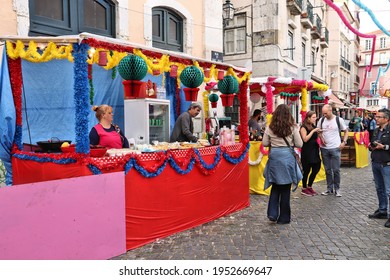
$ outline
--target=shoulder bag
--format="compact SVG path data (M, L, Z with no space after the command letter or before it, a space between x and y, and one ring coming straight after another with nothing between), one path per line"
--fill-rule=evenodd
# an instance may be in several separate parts
M303 174L303 168L299 155L295 152L294 147L290 146L290 145L284 136L283 139L288 147L290 148L290 150L292 153L295 159L302 174Z

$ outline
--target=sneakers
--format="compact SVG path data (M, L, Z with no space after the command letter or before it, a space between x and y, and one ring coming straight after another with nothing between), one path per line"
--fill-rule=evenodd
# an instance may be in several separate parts
M314 196L319 194L315 191L314 190L312 187L308 187L308 189L312 194Z
M368 218L373 219L387 219L387 213L381 212L380 212L378 208L373 214L369 214L368 217Z
M309 188L302 188L301 194L307 196L313 196L314 195L310 190Z
M390 217L385 224L384 226L388 228L390 228Z
M335 191L335 196L337 197L341 197L342 196L340 192L341 191Z
M333 194L333 191L328 190L326 191L321 193L321 195L324 195L325 196Z

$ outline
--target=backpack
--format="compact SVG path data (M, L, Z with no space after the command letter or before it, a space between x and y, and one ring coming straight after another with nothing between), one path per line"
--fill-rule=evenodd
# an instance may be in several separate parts
M354 128L354 122L353 124L351 120L348 125L348 128L351 130L355 129Z
M341 131L341 128L339 116L336 116L336 121L339 131ZM322 117L320 120L320 127L322 130L322 127L325 117ZM353 127L353 124L352 125Z

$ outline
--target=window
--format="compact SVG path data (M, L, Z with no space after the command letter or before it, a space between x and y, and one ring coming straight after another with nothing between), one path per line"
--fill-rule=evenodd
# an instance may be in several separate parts
M385 64L386 63L386 59L384 51L383 53L382 51L379 55L379 63L381 64Z
M371 55L370 54L366 54L365 57L365 65L369 65L371 60Z
M160 7L158 8L152 8L152 25L153 43L153 47L162 49L183 52L183 21L181 17L176 14L172 11Z
M288 33L288 39L287 43L288 44L287 46L288 56L292 61L294 58L293 54L294 44L294 34L292 30L289 30Z
M367 50L371 50L371 40L365 40L365 48L366 52Z
M324 59L325 58L321 57L320 64L321 68L320 71L321 77L324 77Z
M302 66L305 67L306 65L306 43L304 42L302 42Z
M224 50L225 54L233 54L246 53L246 14L241 14L235 16L233 20L227 21L227 25L224 30Z
M377 94L378 90L378 86L376 82L371 82L370 85L370 94L375 95Z
M370 106L378 106L379 104L379 100L377 99L368 99L367 101L367 105Z
M380 40L380 48L382 49L386 48L386 37L381 37Z
M61 0L29 0L30 24L29 36L34 36L47 35L52 36L69 35L87 32L110 37L115 37L115 4L110 0L75 0L71 1Z
M315 72L315 52L313 48L311 52L310 63L311 68L312 66L312 71Z

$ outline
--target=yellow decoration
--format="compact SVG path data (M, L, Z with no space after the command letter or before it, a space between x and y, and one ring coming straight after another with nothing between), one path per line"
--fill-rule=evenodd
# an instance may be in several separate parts
M205 91L202 93L203 97L203 109L205 118L207 118L209 110L209 104L208 100L209 92L207 91Z
M329 86L322 84L318 84L320 83L313 82L313 89L321 91L327 91L329 88Z
M11 41L6 41L7 55L12 59L20 58L32 62L37 63L46 62L55 59L67 59L71 62L75 62L72 53L73 48L71 43L65 46L58 46L53 42L49 42L41 54L38 50L38 46L34 41L30 41L27 49L22 41L18 40L15 45ZM133 49L134 54L143 58L147 65L149 73L153 74L153 70L159 70L161 73L170 71L171 65L178 65L177 78L177 84L179 88L181 84L180 75L187 65L176 62L170 62L169 55L164 55L159 59L151 58L142 53L142 50L138 49ZM122 58L126 56L128 52L109 51L98 47L93 53L93 55L87 59L87 64L94 64L99 62L99 51L107 51L107 65L102 67L107 70L108 70L118 65ZM231 67L227 69L227 74L236 77L239 83L245 80L249 81L251 73L247 71L240 79ZM218 79L218 69L214 63L210 68L210 75L208 78L204 77L204 82L208 83L213 77L216 82ZM199 68L204 74L204 69L199 66L199 62L194 60L193 65Z
M127 55L127 53L125 52L112 51L112 54L110 54L111 52L101 48L99 48L94 51L93 56L87 59L87 63L90 64L95 64L99 62L99 52L102 51L106 51L107 53L107 65L102 67L106 70L112 69L112 68L117 66L121 60L121 59Z
M37 50L38 49L37 45L34 41L30 41L28 46L25 51L25 46L22 41L18 40L15 46L9 41L6 42L7 50L7 54L11 59L15 59L19 58L35 63L47 62L54 59L67 59L71 62L73 62L72 50L73 48L71 44L64 46L57 47L55 43L51 42L50 41L41 55Z
M269 126L271 122L272 116L272 114L267 114L266 118L267 126Z
M305 87L301 89L301 106L302 106L301 110L302 112L306 112L307 110L307 104L308 94L306 86ZM307 86L307 83L306 84Z
M239 78L232 68L230 66L227 71L227 74L230 75L234 76L238 81L240 85L243 81L249 80L250 78L251 72L244 72L246 73L242 76L244 77Z

